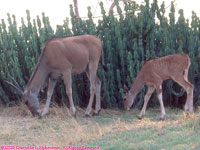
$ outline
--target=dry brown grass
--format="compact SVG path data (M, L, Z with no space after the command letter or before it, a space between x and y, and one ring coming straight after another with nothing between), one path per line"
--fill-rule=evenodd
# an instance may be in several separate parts
M50 108L50 114L41 119L34 117L32 117L30 113L24 105L8 108L2 108L0 114L0 131L1 129L0 138L0 144L13 145L35 145L33 146L50 145L59 146L75 144L83 142L88 141L104 134L110 130L109 126L104 129L92 118L83 118L82 115L84 112L82 109L78 108L77 113L77 118L72 117L70 113L69 114L69 109L65 107L59 108L56 106ZM115 114L115 112L113 111L102 110L103 114L107 113L108 114L112 113ZM113 128L118 128L116 124Z
M156 114L152 117L148 116L149 111L154 111L155 114L155 109L151 109L146 112L147 116L142 120L137 120L136 115L140 112L137 110L132 110L129 112L122 112L118 110L101 110L100 116L87 118L83 118L82 114L84 113L84 110L77 108L77 113L78 113L76 118L72 117L67 107L57 107L56 105L50 108L50 114L41 119L32 116L28 110L24 105L8 108L1 108L0 115L0 145L4 145L37 146L56 146L75 145L87 142L100 137L117 133L117 132L130 130L135 129L142 130L145 128L153 128L157 130L160 130L165 127L170 125L174 125L174 126L191 122L199 122L199 112L189 117L183 114L182 110L171 113L166 119L165 121L157 121L160 114L159 109L158 109ZM172 111L167 109L167 113L168 112Z
M0 144L25 145L36 145L34 146L49 145L60 146L64 144L74 144L78 142L90 140L90 139L102 134L101 129L97 123L96 124L92 121L82 118L78 116L77 119L73 118L70 114L68 109L64 107L65 108L60 108L54 107L50 109L50 115L47 116L41 119L36 118L32 117L28 110L22 105L19 107L15 107L3 109L0 114L0 131L1 129L0 138ZM79 109L79 113L83 111Z

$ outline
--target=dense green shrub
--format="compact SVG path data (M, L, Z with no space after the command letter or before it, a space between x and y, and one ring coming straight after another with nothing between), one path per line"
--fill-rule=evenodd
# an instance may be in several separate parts
M149 0L145 0L144 4L139 5L134 2L126 3L122 9L116 0L116 9L119 16L115 16L111 11L108 16L105 11L102 3L100 3L101 11L103 17L99 19L96 24L94 20L89 6L88 9L88 20L78 20L75 18L72 6L70 7L71 23L67 18L62 25L58 26L54 32L51 26L48 17L43 13L41 18L31 19L29 10L27 13L27 21L21 20L22 26L18 26L14 15L8 14L8 24L2 19L0 23L0 104L7 105L11 102L17 102L21 101L15 90L9 87L4 81L9 80L11 75L24 88L34 69L40 54L45 45L45 41L54 36L63 37L67 37L84 34L93 34L97 36L102 40L105 62L109 70L108 72L105 72L99 63L98 75L102 82L102 105L104 108L123 107L123 97L124 93L123 88L125 84L130 87L132 82L136 76L144 62L151 57L157 57L175 53L187 53L191 57L192 63L189 74L189 80L195 85L194 96L194 104L199 106L200 102L199 96L200 84L199 62L200 54L200 20L194 12L192 14L191 23L185 18L183 10L179 10L179 15L177 21L175 21L175 8L172 1L170 11L167 17L164 3L159 7L156 0L149 4ZM170 106L180 107L185 102L186 94L181 87L172 81L168 81L163 84L163 91L164 103ZM87 105L89 97L89 83L86 74L73 76L73 95L75 103L83 108ZM60 104L66 103L66 96L63 81L59 80L54 92L53 100ZM134 106L141 107L146 89L145 87L137 97ZM150 101L151 107L158 104L155 93ZM43 93L39 98L44 99L45 95ZM72 27L69 26L70 22Z

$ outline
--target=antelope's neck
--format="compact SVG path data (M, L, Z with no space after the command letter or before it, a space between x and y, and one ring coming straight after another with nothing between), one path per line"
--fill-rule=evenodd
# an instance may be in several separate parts
M48 77L48 73L46 69L42 67L40 67L36 68L36 69L29 81L26 87L26 90L31 92L33 94L37 96L39 94L40 90L46 81Z
M142 74L139 73L135 80L134 81L131 87L130 92L134 98L136 95L137 95L143 86L144 84L142 78Z

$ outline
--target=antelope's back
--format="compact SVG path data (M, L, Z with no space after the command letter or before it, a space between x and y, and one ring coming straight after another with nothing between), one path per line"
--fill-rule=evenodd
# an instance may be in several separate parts
M168 67L170 72L178 74L184 72L182 71L188 70L191 64L190 57L186 54L175 54L173 55L169 55L168 60L169 67Z
M174 55L170 55L158 58L152 59L151 59L144 64L141 69L141 72L143 75L144 80L151 80L154 78L159 78L163 80L165 80L169 79L173 76L179 75L186 71L187 70L188 70L191 63L190 64L190 59L188 55L186 54L172 54Z
M46 45L45 50L45 54L48 60L48 64L53 68L59 69L68 68L74 68L78 70L78 72L80 72L86 68L87 64L91 61L99 61L99 60L101 53L101 41L96 37L92 35L81 35L83 36L78 36L66 38L54 38L47 42Z

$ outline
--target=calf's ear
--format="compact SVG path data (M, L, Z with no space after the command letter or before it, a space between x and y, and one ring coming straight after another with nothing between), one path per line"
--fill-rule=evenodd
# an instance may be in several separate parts
M124 86L124 92L127 93L128 93L128 88L125 84Z

